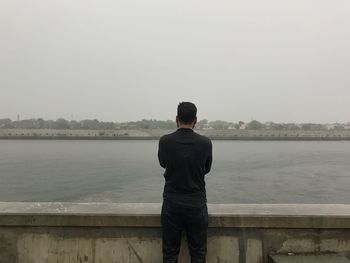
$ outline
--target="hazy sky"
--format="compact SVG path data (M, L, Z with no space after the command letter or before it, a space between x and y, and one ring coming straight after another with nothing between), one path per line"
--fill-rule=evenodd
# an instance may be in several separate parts
M22 119L34 117L78 119L93 118L114 121L138 120L143 118L174 119L178 101L194 101L198 107L198 118L219 119L233 121L256 119L262 121L289 122L350 122L350 0L344 0L210 0L53 0L0 0L0 118L7 117L15 119L18 113Z

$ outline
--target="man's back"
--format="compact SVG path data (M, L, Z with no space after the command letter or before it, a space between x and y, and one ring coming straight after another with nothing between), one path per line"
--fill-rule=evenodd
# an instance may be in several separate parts
M211 169L212 157L212 145L209 139L194 132L193 129L197 121L197 108L192 102L181 102L178 106L176 120L177 125L179 128L174 132L160 138L159 143L158 159L160 164L165 170L164 174L165 182L161 214L162 234L163 263L174 263L178 262L178 255L180 250L182 231L186 232L191 259L191 262L202 263L206 262L207 240L208 212L206 202L206 193L204 177Z
M212 145L210 139L195 132L190 128L180 128L171 134L165 135L159 140L159 148L158 157L161 166L166 169L164 175L166 181L163 194L164 200L169 201L177 205L183 206L198 207L206 204L206 194L204 176L211 170L212 156Z

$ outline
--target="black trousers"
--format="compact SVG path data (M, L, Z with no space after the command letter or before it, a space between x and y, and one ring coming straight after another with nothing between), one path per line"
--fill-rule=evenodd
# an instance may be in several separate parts
M180 250L182 231L186 231L189 250L191 258L191 263L206 263L207 241L208 214L207 205L197 208L179 207L167 201L164 201L162 207L161 215L163 247L162 246L163 254L163 263L178 263L178 255Z

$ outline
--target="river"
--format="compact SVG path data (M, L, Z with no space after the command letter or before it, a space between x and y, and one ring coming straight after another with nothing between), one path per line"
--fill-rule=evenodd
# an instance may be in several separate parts
M0 201L51 201L74 202L161 202L164 182L162 169L159 165L156 157L158 142L154 140L81 141L47 140L0 140ZM206 176L208 203L350 203L350 141L213 141L213 162L212 171Z

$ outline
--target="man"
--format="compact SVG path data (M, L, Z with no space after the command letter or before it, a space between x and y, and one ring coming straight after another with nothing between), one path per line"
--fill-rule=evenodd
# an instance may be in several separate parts
M201 263L206 262L208 214L206 200L206 193L204 177L210 171L212 162L212 144L209 138L200 135L193 131L197 120L197 108L192 102L182 102L178 105L177 112L176 121L178 129L173 133L162 136L159 141L158 157L160 165L165 169L165 185L163 195L163 202L161 216L161 220L163 232L163 263L170 263L177 262L180 249L182 230L186 231L188 245L192 263Z

